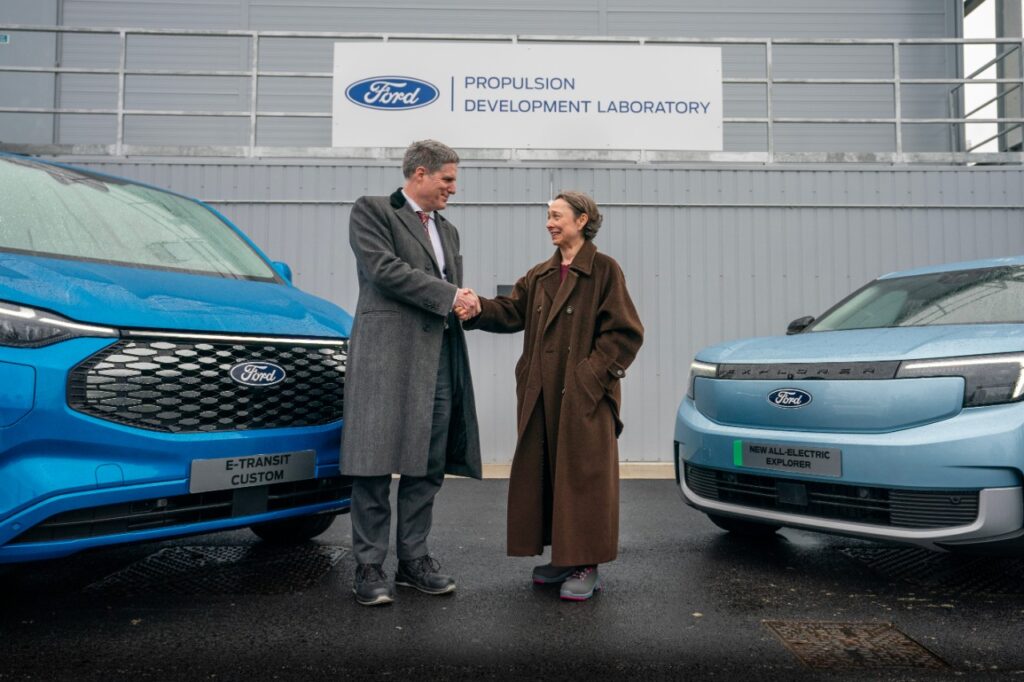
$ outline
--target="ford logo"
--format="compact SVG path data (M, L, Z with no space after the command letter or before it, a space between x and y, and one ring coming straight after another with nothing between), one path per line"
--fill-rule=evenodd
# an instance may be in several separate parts
M812 402L812 397L810 393L799 389L789 388L784 388L773 391L768 394L767 398L769 402L778 407L785 408L797 408L805 406Z
M347 98L357 105L373 109L394 110L412 109L429 105L439 97L439 89L426 81L407 77L395 76L379 76L358 81L349 85L345 92Z
M254 361L238 363L231 368L229 374L234 381L243 385L257 387L271 386L279 383L285 379L286 373L283 368L273 363Z

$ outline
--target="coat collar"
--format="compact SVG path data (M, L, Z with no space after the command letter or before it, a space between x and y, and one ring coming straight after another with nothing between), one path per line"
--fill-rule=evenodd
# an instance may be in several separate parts
M592 241L588 240L583 245L570 266L564 284L560 279L561 252L557 250L549 260L539 278L543 289L552 302L549 308L544 327L545 331L554 321L576 287L580 276L589 277L592 273L594 257L597 251Z
M592 272L594 259L597 252L596 247L591 240L586 240L574 259L569 269L583 275L590 276ZM552 271L559 271L562 259L560 251L556 249L554 253L551 257L545 264L540 276L546 276Z

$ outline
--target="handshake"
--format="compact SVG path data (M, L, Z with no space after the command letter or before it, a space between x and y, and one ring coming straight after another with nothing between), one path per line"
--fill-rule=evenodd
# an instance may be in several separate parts
M466 321L476 316L481 312L481 308L479 299L473 289L459 289L452 309L460 321Z

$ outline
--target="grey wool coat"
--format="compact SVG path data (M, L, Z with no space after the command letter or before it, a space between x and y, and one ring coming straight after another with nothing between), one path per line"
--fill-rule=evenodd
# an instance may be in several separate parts
M515 557L541 554L545 545L551 544L551 562L559 567L607 563L618 556L619 491L617 439L622 429L620 383L643 343L643 328L618 264L587 241L574 258L564 282L560 282L560 252L533 268L515 284L510 296L481 300L482 314L466 322L464 327L502 333L524 331L523 352L515 368L518 435L509 484L507 522L507 552ZM546 501L545 478L551 483L550 499Z
M346 373L341 469L343 475L370 476L395 474L426 476L436 379L445 321L463 279L458 230L438 213L434 213L447 267L447 278L441 272L423 226L399 189L389 197L360 197L354 204L350 220L350 243L356 259L359 290ZM464 332L456 323L450 333L453 364L453 413L446 458L446 473L481 478L481 461L478 426Z

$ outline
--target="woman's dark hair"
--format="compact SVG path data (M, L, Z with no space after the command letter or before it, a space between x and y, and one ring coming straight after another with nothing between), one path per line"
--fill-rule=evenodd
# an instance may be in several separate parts
M599 211L596 203L591 197L584 193L575 191L563 190L552 200L562 199L572 208L575 219L584 213L588 219L583 228L583 235L586 240L592 240L596 235L602 223L603 218Z

